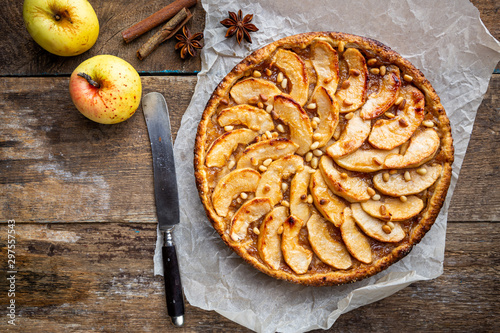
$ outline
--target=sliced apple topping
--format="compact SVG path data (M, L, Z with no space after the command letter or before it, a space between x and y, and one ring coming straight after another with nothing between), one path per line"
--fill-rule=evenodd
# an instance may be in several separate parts
M349 69L349 77L345 82L349 82L348 84L344 84L337 90L336 94L340 107L340 112L345 113L354 111L361 107L365 103L368 84L368 72L365 59L361 53L356 48L348 48L343 54L345 60Z
M388 229L383 227L387 224L385 222L375 218L366 213L361 207L360 203L356 203L351 205L352 215L357 224L364 233L368 236L382 242L398 242L404 239L405 233L399 223L393 223L394 228L390 229L390 233L385 232Z
M233 217L231 223L230 232L230 236L233 241L239 241L245 238L247 234L250 223L258 220L271 211L272 207L271 201L267 198L254 198L244 203L236 212Z
M336 92L339 80L339 69L338 56L336 50L327 42L319 40L311 46L311 59L317 78L316 90L320 87L324 87L329 90L330 94L333 96Z
M302 106L307 102L309 90L309 79L304 61L295 53L291 51L283 49L279 49L275 54L272 60L275 66L281 70L287 77L290 82L291 86L289 95L299 104Z
M375 188L384 194L395 197L406 196L419 193L430 187L441 175L442 166L437 164L438 165L430 166L427 165L421 168L427 170L421 173L420 169L411 169L404 172L405 173L400 172L390 175L384 176L384 172L379 173L373 177L373 183Z
M366 102L361 108L360 113L361 118L366 119L373 119L379 116L388 110L394 103L398 96L401 85L401 81L399 68L395 66L389 66L387 69L386 74L383 78L378 92L369 96Z
M362 262L368 264L372 262L372 253L370 244L368 239L358 228L352 216L352 212L350 208L346 207L343 212L344 220L340 227L341 233L342 238L348 250L353 257Z
M244 168L255 168L264 161L268 159L276 160L282 157L293 154L297 150L299 146L290 140L283 138L276 138L274 139L264 140L248 146L242 154L237 163L237 169Z
M320 159L319 167L322 173L324 179L330 190L334 193L342 197L351 202L359 202L368 200L371 196L367 193L368 185L362 178L356 177L351 177L346 174L339 172L334 166L333 160L329 157L325 155Z
M228 159L234 151L238 146L240 144L246 145L255 139L258 133L252 130L243 128L226 132L218 137L212 144L208 150L206 157L206 165L209 167L221 167L225 165Z
M353 171L362 172L375 172L383 169L386 157L392 154L397 154L399 150L398 148L395 148L391 150L367 149L358 149L354 152L348 155L337 158L334 158L335 162L340 166L345 169Z
M281 183L283 178L287 178L296 173L304 168L303 160L300 156L294 155L288 155L271 163L267 169L262 175L256 190L255 193L256 197L267 197L271 199L273 206L280 202L282 200L283 196L281 189Z
M272 104L274 96L282 93L280 89L273 83L267 80L262 79L258 78L250 78L238 82L230 89L230 94L237 104L254 104L253 101L257 102L261 95L268 97L268 103Z
M252 169L247 168L245 169L238 169L231 172L222 178L217 184L213 191L212 198L213 205L218 215L224 217L228 215L229 207L234 197L243 192L255 192L255 191L262 176L258 172Z
M320 170L317 170L311 177L309 187L314 204L318 211L329 221L333 223L336 227L340 227L343 221L342 216L343 211L346 206L342 200L335 195L330 193L327 185Z
M290 213L295 216L299 218L303 221L307 221L309 218L311 213L308 201L308 186L310 181L311 175L311 168L306 166L303 170L296 173L291 182L290 189Z
M385 220L398 221L403 221L411 218L420 213L424 206L424 204L422 200L416 196L409 196L403 201L398 198L387 198L377 201L371 200L361 203L361 206L364 211L373 217Z
M282 261L281 240L281 236L279 233L279 229L288 217L288 211L286 207L280 206L275 208L268 214L266 216L260 226L260 233L258 237L257 247L260 257L267 265L273 269L278 270Z
M320 121L317 128L313 134L314 140L319 142L318 148L326 145L331 138L339 122L339 106L336 99L331 95L327 89L323 87L319 87L315 92L311 99L313 103L315 103L317 107L317 111Z
M366 139L370 133L371 127L371 120L363 120L359 115L359 111L354 112L353 116L347 123L343 131L340 136L340 138L326 149L327 154L334 158L335 158L347 155L353 152L361 146Z
M295 273L300 274L306 273L311 262L312 261L313 253L308 249L299 244L299 234L302 227L303 223L300 219L291 215L286 220L283 224L283 230L281 246L282 253L285 261L288 265Z
M307 114L300 105L290 98L282 95L275 96L274 110L279 118L286 124L289 126L291 140L299 145L299 147L296 153L302 155L309 151L312 141L313 132L310 120Z
M346 269L352 266L352 259L345 245L333 238L328 229L328 222L319 215L314 213L307 222L308 239L314 252L322 262L326 263L326 264L338 269Z
M244 125L250 129L258 132L261 134L274 129L273 121L269 113L262 109L246 104L238 105L221 110L217 118L218 124L222 127L236 125Z
M392 119L386 120L377 120L373 126L371 133L368 140L374 147L381 149L390 150L406 142L420 125L424 118L424 111L425 101L423 93L413 86L408 85L400 88L400 94L403 98L404 104L403 110L399 112L398 116Z
M409 145L404 155L396 154L392 154L387 157L384 163L386 168L397 169L402 168L415 167L427 162L434 156L437 151L440 144L440 139L437 133L434 129L429 128L424 130L423 130L416 133L411 137Z

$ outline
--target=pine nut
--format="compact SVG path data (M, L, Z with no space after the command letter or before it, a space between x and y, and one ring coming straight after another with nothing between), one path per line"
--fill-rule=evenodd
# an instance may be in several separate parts
M309 194L307 197L307 203L312 204L313 202L313 197Z
M260 171L263 172L267 171L267 167L262 165L260 165L259 168Z
M311 161L313 157L313 154L310 150L307 154L306 152L305 159L306 160L304 161L309 162Z
M386 68L385 66L381 66L380 69L380 75L384 76L386 73Z
M319 203L320 205L324 205L330 202L329 201L328 199L323 199L325 198L321 199L320 198Z
M416 172L420 175L425 175L427 172L427 170L423 167L416 170Z
M290 207L290 205L288 201L284 200L282 200L281 203L281 205L286 207Z
M319 157L323 155L323 151L322 151L319 149L315 149L313 152L314 156L315 156Z
M377 59L373 58L372 58L368 60L367 63L368 66L372 66L376 64L377 63Z
M395 228L395 226L393 222L389 221L386 223L391 229L391 230Z
M313 157L311 161L311 167L315 169L318 167L318 159L317 157Z
M426 127L430 128L434 127L434 122L430 120L426 120L421 123Z
M380 69L378 68L371 68L370 70L370 74L371 73L375 75L381 74L380 73Z
M383 216L386 216L387 214L387 209L385 205L381 205L379 209L380 210L380 214Z
M282 124L278 124L276 128L279 132L284 133L285 131L285 130Z
M227 99L223 98L224 99L221 99L220 103L225 105L229 105L227 104L229 103Z
M384 181L387 182L388 182L390 177L389 173L384 173L382 176Z
M244 192L243 191L240 195L241 198L245 200L248 198L248 194Z
M339 41L338 48L338 52L342 53L343 51L344 53L345 46L345 42L341 41L340 43Z
M253 75L254 77L258 78L262 76L261 72L256 70L254 70Z
M351 69L350 71L350 75L354 76L358 76L362 73L358 70L356 69Z
M268 76L272 75L272 71L268 68L266 68L265 73L267 76Z
M377 201L378 201L382 198L381 197L379 194L375 194L374 196L373 194L372 200Z
M333 137L336 141L337 140L340 138L341 134L341 130L340 126L337 126L334 132Z
M398 106L398 110L403 110L406 104L406 99L403 99L399 105Z
M369 187L367 188L367 192L371 198L373 196L376 194L375 190Z
M257 107L261 109L265 108L264 107L264 104L262 102L258 102Z
M354 117L354 113L352 112L351 112L347 114L346 113L345 118L346 120L350 120Z
M349 177L348 176L347 173L341 173L340 177L341 175L341 178L345 179Z
M311 120L311 126L313 130L317 129L318 125L318 123L313 120L312 122Z
M235 160L231 161L228 163L228 167L230 171L235 165L235 161L233 161Z
M404 80L408 82L412 82L413 81L413 77L407 74L406 73L403 77Z
M310 149L313 150L318 148L320 143L318 142L320 141L315 141L311 144Z
M313 117L312 121L313 120L315 122L319 124L321 121L319 117Z
M284 89L286 89L288 81L286 78L284 78L281 83L281 87Z
M344 99L343 102L343 104L347 106L350 106L354 103L348 99Z
M266 159L263 163L263 165L267 167L271 164L273 160L270 158Z
M240 197L239 196L236 200L237 203L240 204L242 203L242 201Z
M300 198L302 201L306 201L307 199L307 195L306 194L302 194L300 197Z
M316 103L311 103L307 105L306 108L309 109L316 109L317 107Z
M393 113L387 112L386 111L385 116L390 119L391 119L395 118L395 115Z
M375 164L379 165L379 166L383 164L383 160L382 162L379 157L375 156L376 157L372 157L374 158L372 159Z
M278 234L282 234L284 230L284 227L281 225L278 229Z
M349 80L346 80L342 83L341 87L342 89L346 89L349 88L350 84L350 81Z
M258 97L254 96L254 97L249 98L248 103L251 104L256 104L258 101Z
M396 174L397 172L397 170L395 169L391 169L389 172L390 175Z
M288 184L286 183L282 183L281 186L283 192L286 192L288 188Z
M390 234L392 231L390 227L386 224L386 225L383 226L382 229L386 234Z
M323 134L318 133L314 133L312 138L314 139L312 140L319 141L321 139L322 135Z
M401 202L403 202L404 203L408 201L406 200L408 200L406 196L402 195L404 196L400 196L400 198L399 198Z
M257 166L259 162L256 158L252 157L251 156L250 161L253 166Z
M255 228L254 226L253 231L256 235L259 235L260 234L260 230L256 227Z
M228 125L229 126L225 126L224 129L226 131L232 131L234 128L234 126Z
M405 171L404 176L405 181L411 181L411 176L409 172L410 171Z
M268 106L267 104L266 111L266 112L270 113L273 109L273 105L269 104Z
M273 138L277 138L279 135L280 134L276 132L272 132L272 136Z
M399 105L403 100L403 97L399 96L396 101L395 104L395 105Z
M277 76L277 82L278 84L282 82L284 77L282 72L279 72Z
M401 127L407 127L408 125L407 121L403 118L400 118L399 121L398 121Z

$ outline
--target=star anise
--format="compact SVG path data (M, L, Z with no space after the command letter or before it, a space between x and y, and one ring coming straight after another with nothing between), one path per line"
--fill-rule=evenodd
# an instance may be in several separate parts
M198 33L191 35L190 29L183 25L182 33L175 36L177 40L179 40L175 46L176 50L180 49L180 58L185 59L188 54L193 57L196 55L196 49L200 49L204 46L200 42L201 39L203 39L203 33Z
M242 18L242 12L240 9L237 16L235 12L228 12L230 17L225 19L219 23L223 25L228 28L227 32L225 36L227 38L231 37L236 34L236 38L239 45L244 37L247 42L252 43L250 32L255 32L259 30L255 25L250 23L253 18L253 14L249 14Z

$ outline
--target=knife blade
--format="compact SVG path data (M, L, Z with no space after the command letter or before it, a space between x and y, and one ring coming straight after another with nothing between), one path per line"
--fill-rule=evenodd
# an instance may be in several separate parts
M166 102L162 94L153 91L144 96L142 100L143 111L146 122L152 149L154 181L154 190L158 227L164 238L164 244L162 248L162 252L164 271L165 291L168 313L174 325L181 327L184 322L184 304L181 280L176 251L172 235L173 227L179 223L179 205L176 176L172 142L170 121Z

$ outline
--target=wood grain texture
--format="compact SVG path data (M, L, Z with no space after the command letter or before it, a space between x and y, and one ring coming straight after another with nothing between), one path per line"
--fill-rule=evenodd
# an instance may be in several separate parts
M18 246L16 259L18 265L16 302L18 306L18 325L25 332L37 332L42 326L44 332L89 331L124 332L153 331L174 331L167 318L163 287L161 277L153 277L153 264L152 259L156 237L156 226L151 224L107 223L103 224L16 224ZM343 315L329 331L376 332L388 330L394 332L431 331L498 331L500 327L497 319L500 314L499 290L500 232L494 223L449 223L443 275L435 280L416 283L388 298ZM213 312L206 311L187 305L186 314L186 326L177 332L224 332L245 331L238 325ZM6 225L0 225L0 242L2 258L5 254ZM7 287L5 276L0 276L0 293L4 294ZM6 331L6 320L0 320L0 331ZM0 297L1 313L5 307L6 297Z
M132 64L137 71L141 72L156 73L160 72L187 73L193 73L201 69L200 56L183 61L174 47L176 42L175 37L163 43L150 55L143 62L137 58L136 51L160 28L158 27L145 34L128 44L123 41L121 32L172 2L174 0L154 0L137 2L133 0L125 0L105 1L89 0L97 14L100 26L100 32L97 42L89 51L74 57L62 57L50 54L38 45L31 37L25 28L22 13L23 1L15 0L3 0L2 6L3 17L0 21L0 29L2 36L0 43L0 76L34 76L51 74L68 75L83 61L93 56L101 54L109 54L117 56ZM187 25L193 33L203 32L205 23L205 13L200 3L190 9L194 16Z
M0 78L0 192L6 194L0 197L0 222L13 218L20 222L90 222L111 221L134 222L155 222L152 176L151 155L147 132L141 109L128 121L112 126L98 124L86 119L74 108L68 93L68 78ZM500 92L500 75L494 75L487 93L478 113L469 147L449 213L449 221L498 221L500 217L500 179L499 175L500 163L500 117L498 103ZM144 92L157 91L163 93L169 106L174 137L179 127L182 116L190 101L196 82L196 77L180 76L142 77Z

